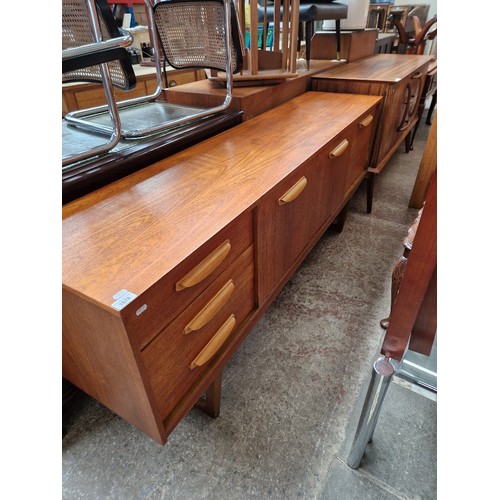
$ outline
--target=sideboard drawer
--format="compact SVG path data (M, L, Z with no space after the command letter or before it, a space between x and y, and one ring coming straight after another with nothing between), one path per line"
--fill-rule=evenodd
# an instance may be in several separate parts
M144 348L158 332L177 316L180 312L251 245L253 240L253 220L252 213L248 212L237 219L149 289L130 305L124 313L124 322L133 334L140 349Z
M224 344L233 336L242 322L254 308L254 252L251 246L168 326L142 351L145 367L150 379L153 392L163 418L169 413L194 382L211 367L211 361L216 359Z

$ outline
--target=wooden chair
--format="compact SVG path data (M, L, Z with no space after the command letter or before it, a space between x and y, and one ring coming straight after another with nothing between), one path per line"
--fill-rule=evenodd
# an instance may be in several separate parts
M422 28L420 25L420 20L418 16L414 15L411 12L407 15L412 19L415 30L415 37L406 32L397 11L391 14L393 23L397 30L399 38L398 49L398 53L407 54L415 54L422 55L424 52L426 41L434 39L437 35L437 28L431 32L429 32L430 28L437 22L437 16L435 16L426 22Z
M154 2L150 0L144 0L148 17L149 30L154 56L157 79L157 86L154 92L148 95L117 102L121 125L121 137L125 139L134 139L147 137L220 112L227 109L231 103L233 84L232 75L239 70L242 63L242 54L240 42L240 35L233 2L229 0L161 0ZM194 68L210 68L226 72L226 94L221 104L205 108L173 104L160 98L163 93L161 54L166 62L175 69ZM108 121L108 106L100 106L68 113L65 118L69 123L97 133L109 134L112 129Z
M133 88L136 82L134 73L125 47L132 45L132 35L120 32L106 0L62 0L62 82L88 81L102 83L107 102L106 115L110 123L106 136L110 137L106 142L82 149L80 143L68 148L63 143L63 168L68 165L109 151L118 143L121 133L121 127L116 103L113 92L113 86L126 90Z
M390 318L381 350L382 356L375 361L369 385L347 462L352 469L358 469L367 446L372 439L385 395L396 370L390 360L402 361L408 349L429 356L435 339L437 324L437 178L436 171L431 181L425 203L400 285L392 307Z

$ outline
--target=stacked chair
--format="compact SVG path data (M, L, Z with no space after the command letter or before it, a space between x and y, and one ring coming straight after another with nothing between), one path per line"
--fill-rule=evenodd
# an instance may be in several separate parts
M102 83L107 103L106 110L110 124L107 134L109 137L108 141L86 149L81 150L82 145L76 144L73 152L65 155L62 161L63 167L90 157L105 153L114 147L120 141L121 127L117 106L114 97L113 86L127 91L135 86L136 80L126 47L132 44L133 39L131 35L120 31L113 16L106 0L63 0L62 5L62 82L95 82Z
M148 24L157 78L157 88L152 94L116 102L112 87L128 90L134 86L135 78L125 46L132 44L132 37L118 27L106 0L63 0L63 82L74 81L85 81L102 82L107 100L106 105L70 112L64 118L67 125L77 127L87 132L108 136L108 142L101 146L63 157L63 166L109 151L122 139L140 139L160 134L189 122L202 119L227 109L231 102L233 85L232 74L239 71L243 61L240 29L232 0L159 0L154 3L150 0L145 0ZM160 98L163 92L162 77L162 59L175 69L194 68L213 69L226 72L226 93L223 103L209 108L175 105Z

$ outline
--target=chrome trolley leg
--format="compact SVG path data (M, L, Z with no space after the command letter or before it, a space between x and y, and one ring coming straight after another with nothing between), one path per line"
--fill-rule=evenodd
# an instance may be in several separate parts
M372 375L352 445L347 462L348 466L353 469L357 469L365 452L367 444L371 441L386 392L392 379L394 372L394 368L387 357L381 357L373 363Z

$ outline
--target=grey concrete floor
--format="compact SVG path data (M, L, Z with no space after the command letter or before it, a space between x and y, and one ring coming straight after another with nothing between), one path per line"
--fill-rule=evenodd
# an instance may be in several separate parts
M352 200L343 233L327 232L246 339L224 370L221 415L213 419L193 409L171 434L166 445L162 447L92 399L80 393L66 406L63 421L65 432L62 442L62 498L67 499L249 499L253 498L356 499L432 499L437 497L436 448L436 401L412 390L408 383L393 382L389 388L374 437L358 470L352 470L345 464L363 401L372 364L378 355L384 332L378 324L389 312L391 271L402 251L402 241L417 214L408 205L429 128L421 122L412 153L406 154L402 145L375 182L374 206L371 214L366 213L366 185L362 184Z

